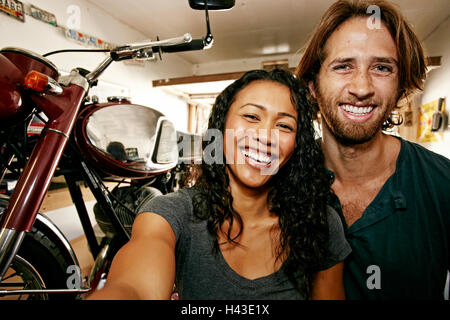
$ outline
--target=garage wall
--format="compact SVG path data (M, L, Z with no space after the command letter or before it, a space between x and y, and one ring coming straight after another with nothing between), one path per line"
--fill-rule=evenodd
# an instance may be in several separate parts
M100 78L101 90L94 88L92 93L111 95L125 95L131 97L132 102L154 108L166 115L174 124L177 130L187 131L188 105L183 99L160 88L152 88L152 80L192 75L192 65L175 55L165 54L162 61L151 61L136 65L130 65L123 62L113 63ZM58 25L65 26L70 16L66 11L71 4L80 7L80 32L86 33L108 42L116 44L123 44L145 40L145 36L131 28L132 22L128 25L116 20L103 12L89 2L81 0L34 0L30 2L21 1L25 4L31 4L56 15ZM0 12L0 48L15 46L42 54L55 50L74 48L79 49L85 48L67 39L61 29L39 21L28 15L25 18L25 24ZM91 70L106 57L103 53L65 53L47 57L63 72L68 72L75 67L81 67ZM69 206L47 211L40 209L48 215L71 241L84 234L74 206L67 204ZM96 201L88 201L86 205L92 221L94 221L92 208ZM65 190L66 197L70 199L68 194Z
M450 116L450 43L449 39L450 29L450 17L446 17L448 18L431 34L427 38L424 43L427 56L442 56L441 62L442 66L435 70L431 70L428 74L423 95L421 98L421 105L438 99L442 97L446 98L446 105L445 107L447 116ZM442 142L426 143L421 144L427 148L450 158L450 128L447 128L444 132L444 138Z
M112 64L102 76L101 80L109 87L118 87L118 95L129 94L133 103L141 104L155 108L162 112L174 122L177 129L187 131L187 124L188 110L185 101L158 88L152 88L152 80L172 77L187 76L192 74L192 65L176 55L168 55L163 56L163 61L151 61L136 65L131 65L120 62ZM35 0L31 2L23 1L24 4L32 4L55 15L59 26L67 26L73 16L73 11L67 11L71 5L80 8L79 31L85 33L114 44L123 44L146 40L145 36L132 28L132 21L128 25L117 20L106 14L89 2L82 0L63 0L59 1L45 0ZM27 14L25 18L25 24L2 13L0 17L0 29L2 33L0 40L0 48L14 46L30 50L40 54L56 50L72 48L85 48L66 38L61 28L57 28L37 20ZM64 53L47 57L64 72L68 72L75 67L81 67L91 70L106 57L103 53Z

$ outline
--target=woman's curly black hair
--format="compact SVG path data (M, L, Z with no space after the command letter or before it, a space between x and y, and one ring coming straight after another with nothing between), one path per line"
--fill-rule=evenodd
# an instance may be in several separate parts
M311 285L314 275L323 264L328 252L328 230L326 202L330 187L330 182L326 175L323 156L319 144L316 140L312 116L312 109L306 97L306 87L288 71L277 69L269 72L262 70L249 71L229 86L217 97L209 119L208 129L217 129L224 133L227 112L239 92L253 81L274 81L287 86L290 90L292 102L298 113L296 145L292 156L270 181L271 188L268 197L269 210L278 216L281 233L276 259L287 258L283 263L284 271L296 285L299 291L304 297L309 298L311 291ZM236 221L242 233L243 223L241 217L233 208L225 159L220 163L197 165L194 170L196 194L193 198L193 205L196 217L207 221L208 231L215 240L215 251L219 250L218 233L223 223L228 220L230 228ZM229 229L227 241L234 242L239 236L231 239ZM208 142L203 142L203 151Z

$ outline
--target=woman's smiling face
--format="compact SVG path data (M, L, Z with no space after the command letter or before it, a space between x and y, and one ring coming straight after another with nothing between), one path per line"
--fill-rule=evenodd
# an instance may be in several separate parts
M289 159L294 152L297 130L297 112L291 100L291 94L288 87L278 82L266 80L258 80L250 83L238 93L228 111L225 124L224 145L224 152L230 179L249 188L257 188L264 187L271 178Z

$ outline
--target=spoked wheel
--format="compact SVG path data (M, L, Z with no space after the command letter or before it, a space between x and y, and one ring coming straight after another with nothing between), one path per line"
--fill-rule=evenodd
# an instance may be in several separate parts
M20 256L16 255L0 284L0 299L5 300L48 300L48 294L25 294L21 292L14 294L2 295L2 290L40 290L45 289L45 285L41 277L35 268L27 261Z
M33 226L31 231L26 233L18 252L0 283L0 299L10 299L14 297L17 299L64 299L78 299L82 297L79 294L71 292L55 293L35 293L27 295L23 294L13 295L5 295L3 291L8 290L32 290L47 289L56 290L75 289L70 287L74 282L78 284L75 288L80 288L82 284L81 273L74 272L79 269L79 264L70 244L58 228L47 218L39 214ZM4 197L0 197L0 217L8 203L8 199Z

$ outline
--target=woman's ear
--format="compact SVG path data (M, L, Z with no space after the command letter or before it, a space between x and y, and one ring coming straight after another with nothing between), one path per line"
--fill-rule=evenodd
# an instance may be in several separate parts
M317 99L315 91L315 88L314 81L310 81L308 82L308 86L311 96L315 99Z

